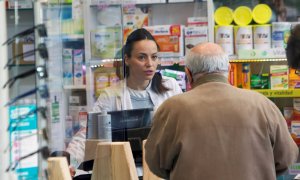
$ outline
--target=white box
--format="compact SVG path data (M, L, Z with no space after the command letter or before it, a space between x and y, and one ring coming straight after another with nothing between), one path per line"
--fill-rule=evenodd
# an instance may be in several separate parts
M91 31L91 54L92 58L101 59L112 59L118 57L118 53L119 54L122 47L122 35L121 26L100 26L96 29Z
M74 85L83 85L84 83L84 78L83 80L84 75L83 68L83 56L84 50L82 49L74 49L73 52L74 68Z
M187 20L187 26L208 26L208 21L207 17L188 17Z
M190 50L192 48L196 45L200 43L207 42L208 42L208 30L207 26L201 26L203 27L198 26L200 27L185 27L185 54L187 54Z
M145 27L154 37L160 48L160 50L158 54L159 57L182 57L184 54L184 35L183 31L184 27L183 25L159 25L155 26L151 26Z
M73 54L72 49L66 48L64 48L62 53L63 63L63 84L66 85L73 85Z
M71 116L73 121L73 134L75 134L81 127L86 125L86 118L82 118L82 113L85 113L85 115L87 111L87 107L85 106L69 106L69 116Z

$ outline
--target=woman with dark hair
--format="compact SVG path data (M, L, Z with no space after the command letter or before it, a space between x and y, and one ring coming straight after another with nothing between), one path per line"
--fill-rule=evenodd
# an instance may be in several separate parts
M147 30L142 28L134 31L129 35L123 50L124 56L125 80L114 86L104 89L100 95L94 107L94 111L108 111L132 109L153 107L155 109L167 98L182 92L177 82L172 78L162 77L160 73L156 72L158 64L158 52L159 48L154 38Z
M300 24L297 24L291 31L291 33L287 42L286 54L289 67L296 69L300 69Z
M182 93L182 91L175 79L161 76L160 72L156 72L158 64L158 55L159 47L154 38L147 30L142 28L134 31L129 35L123 49L124 56L123 60L124 66L125 79L113 86L104 89L97 100L93 109L96 112L111 111L132 109L145 108L153 108L154 112L160 104L165 100L170 97L177 94ZM71 165L75 160L76 164L82 163L84 156L85 143L86 135L86 128L78 132L73 138L68 147L67 150L71 155Z

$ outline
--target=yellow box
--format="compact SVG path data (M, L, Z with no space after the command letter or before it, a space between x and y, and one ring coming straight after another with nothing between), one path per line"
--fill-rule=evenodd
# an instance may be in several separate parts
M289 71L289 88L293 89L298 88L300 88L300 71L298 69L294 69L290 68Z

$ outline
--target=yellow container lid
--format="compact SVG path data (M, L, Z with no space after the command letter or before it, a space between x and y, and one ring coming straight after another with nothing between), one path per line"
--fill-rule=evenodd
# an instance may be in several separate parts
M233 19L233 13L232 9L231 9L228 7L223 6L216 9L216 10L214 14L214 17L216 24L221 25L230 25L232 23Z
M257 5L253 8L252 15L254 21L259 24L265 24L269 22L271 20L272 16L272 11L270 7L268 5L264 4L259 4Z
M252 12L250 8L246 6L241 6L237 8L236 8L233 14L234 18L234 22L238 25L240 26L244 26L250 24L252 20Z

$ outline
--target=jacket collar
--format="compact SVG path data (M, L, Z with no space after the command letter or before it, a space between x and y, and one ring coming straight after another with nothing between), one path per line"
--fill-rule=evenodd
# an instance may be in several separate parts
M198 78L193 84L193 88L194 88L205 83L214 82L219 82L228 84L228 78L221 74L215 73L209 73L211 74L206 74Z

